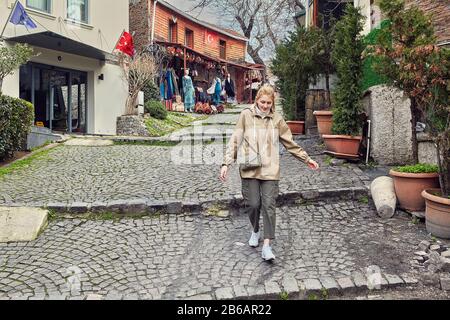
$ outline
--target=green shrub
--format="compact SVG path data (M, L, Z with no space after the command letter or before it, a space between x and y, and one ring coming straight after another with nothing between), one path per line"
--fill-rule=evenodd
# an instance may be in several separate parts
M332 54L332 58L336 65L337 75L338 79L335 91L335 105L333 109L333 125L332 130L333 134L357 136L361 134L363 125L359 116L363 110L361 101L362 95L362 85L363 63L361 57L365 47L361 35L363 28L363 17L359 9L348 3L345 10L345 15L336 23L336 39Z
M160 98L160 93L158 88L154 82L152 81L150 81L143 89L142 91L144 92L144 101L147 102L153 100L159 100Z
M12 156L14 152L22 149L25 144L28 133L29 135L34 118L34 109L32 104L26 101L20 99L9 97L4 95L0 95L0 160L2 160Z
M438 173L439 169L437 165L427 164L419 164L421 163L414 165L403 166L397 167L393 170L395 171L405 173Z
M164 120L167 118L168 113L165 107L162 103L162 102L155 100L150 100L152 101L148 101L145 105L145 108L148 113L150 113L150 116L157 119Z

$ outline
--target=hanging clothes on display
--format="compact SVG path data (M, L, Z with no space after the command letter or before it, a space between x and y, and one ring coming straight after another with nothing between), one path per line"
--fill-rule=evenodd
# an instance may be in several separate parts
M176 74L174 69L171 69L172 79L174 86L174 94L178 96L180 96L179 86L178 83L178 79L179 79L177 75Z
M221 81L219 77L217 77L216 80L213 99L213 104L217 106L219 105L221 101L221 97L222 87Z
M228 73L227 78L225 81L225 89L227 97L227 102L232 103L236 102L235 101L235 91L234 82L231 78L231 75L229 74Z
M183 82L184 106L185 110L187 112L194 112L195 101L194 94L195 96L195 91L191 77L189 76L189 72L187 69L183 78L182 80Z
M167 89L167 93L166 98L167 100L171 100L173 97L175 91L174 88L172 73L169 69L168 71L167 69L165 79L166 79Z

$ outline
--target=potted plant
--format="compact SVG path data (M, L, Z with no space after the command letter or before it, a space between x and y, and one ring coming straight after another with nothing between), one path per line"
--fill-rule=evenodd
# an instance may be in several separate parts
M314 113L315 118L316 117L318 129L319 134L323 136L324 135L329 135L332 133L332 129L333 123L332 124L333 116L333 112L330 110L318 110L314 111Z
M427 123L427 131L432 134L437 145L439 167L434 167L431 173L434 187L439 187L439 179L442 190L438 191L428 184L423 184L424 167L420 165L408 168L397 168L391 171L394 181L396 194L402 206L408 208L413 211L425 209L425 201L421 196L427 197L427 208L426 212L427 228L431 232L442 236L446 234L450 237L450 217L446 220L447 226L443 228L444 220L441 214L434 215L428 207L432 200L441 199L444 205L448 198L449 168L449 143L450 138L449 127L448 91L447 82L449 78L449 57L448 50L435 46L436 40L431 19L415 6L405 9L404 0L380 0L380 7L387 19L387 27L380 30L376 40L376 45L369 51L376 57L373 68L391 84L402 90L410 100L413 159L414 165L419 163L416 123L419 119ZM395 183L395 179L409 179L408 185ZM409 195L409 200L401 199L403 194ZM408 178L402 171L413 171L407 172Z
M363 69L362 54L364 49L364 45L361 33L363 29L363 17L360 12L360 9L356 8L352 5L347 5L344 16L336 23L336 38L332 56L336 68L338 80L334 94L335 98L335 105L333 109L333 118L332 135L323 135L327 151L326 153L343 158L358 158L358 151L361 140L362 122L360 118L362 111L361 97L362 95L362 77Z
M419 212L425 210L425 201L421 195L424 189L436 188L439 187L439 181L438 166L429 164L415 164L417 165L401 166L390 170L390 176L393 178L396 195L399 203L399 207L405 210L413 212Z

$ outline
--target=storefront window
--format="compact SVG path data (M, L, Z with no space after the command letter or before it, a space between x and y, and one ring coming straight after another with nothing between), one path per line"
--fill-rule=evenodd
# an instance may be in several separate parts
M27 7L30 8L49 13L51 12L51 0L27 0L26 3Z
M67 0L67 15L69 19L71 19L82 22L86 23L90 22L88 20L88 7L89 1L87 0Z

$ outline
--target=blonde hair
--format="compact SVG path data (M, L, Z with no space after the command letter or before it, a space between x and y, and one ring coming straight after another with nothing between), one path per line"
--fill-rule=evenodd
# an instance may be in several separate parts
M274 88L270 85L266 84L261 87L257 93L255 100L255 104L263 95L265 95L269 96L272 100L273 104L272 105L271 111L274 112L275 110L275 92Z

